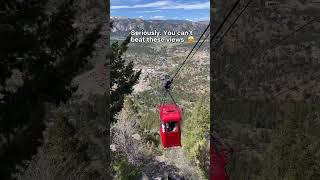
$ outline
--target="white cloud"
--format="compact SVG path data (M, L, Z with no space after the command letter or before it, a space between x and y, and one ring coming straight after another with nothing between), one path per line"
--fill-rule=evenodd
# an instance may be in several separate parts
M166 17L162 16L154 16L149 19L162 20Z
M110 0L111 5L112 4L117 3L126 3L129 1L127 0ZM142 0L129 0L132 2L140 2L144 0Z
M171 5L167 7L161 7L161 9L183 9L187 10L198 9L209 9L210 7L210 2L205 2L207 3L176 3Z
M155 2L143 4L139 4L131 6L124 5L118 6L111 6L111 9L119 9L128 8L126 9L131 8L143 8L147 7L154 8L158 8L166 6L170 4L170 1L157 1Z
M140 16L138 17L142 19L143 17L144 16Z
M183 9L187 10L194 9L209 9L210 7L210 3L209 1L204 3L203 2L199 3L200 2L188 3L183 3L171 1L157 1L155 2L143 4L139 4L130 6L126 5L115 6L111 6L111 9L121 9L140 8L149 8L168 9Z
M150 10L146 11L143 11L143 13L150 13L161 12L161 10Z

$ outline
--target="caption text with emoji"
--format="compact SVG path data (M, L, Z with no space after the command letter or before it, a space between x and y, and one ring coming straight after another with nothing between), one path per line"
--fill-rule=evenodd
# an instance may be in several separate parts
M149 43L162 42L177 43L181 43L185 42L192 43L194 42L194 37L192 31L171 31L165 30L161 31L157 30L149 31L139 30L141 31L131 30L130 33L131 37L130 41L134 43Z

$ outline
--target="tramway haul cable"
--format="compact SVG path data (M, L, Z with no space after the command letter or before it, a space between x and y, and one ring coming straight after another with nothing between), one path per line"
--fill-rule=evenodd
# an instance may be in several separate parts
M196 53L200 48L209 36L210 34L209 32L204 39L198 47L194 52L190 58L186 61L185 65L190 62L190 61L194 56ZM177 74L179 74L178 72Z
M179 72L190 56L195 48L198 44L203 36L209 28L210 26L210 22L196 43L193 47L192 49L182 63L176 72L172 77L170 80L172 85L173 81ZM211 38L210 41L210 45L212 41L217 35L221 30L223 26L228 19L231 15L232 13L238 5L239 4L241 0L237 0L231 9L228 14L224 19L223 21L218 28L214 34ZM201 47L205 40L203 42L202 40L201 46L198 47L197 50ZM193 57L195 53L193 53L192 57ZM207 35L206 39L209 35Z
M225 17L223 21L219 26L215 32L210 39L210 45L213 40L221 30L227 20L231 15L232 13L238 5L241 0L237 0L236 2L228 13L226 17Z
M241 0L237 0L236 2L231 9L218 28L210 39L210 45L212 41L217 35L221 30L223 26L228 19L231 15L232 13L238 5L239 4ZM182 67L186 62L188 58L196 46L199 42L202 37L209 27L210 25L210 23L209 23L206 29L202 34L195 45L190 52L187 57L180 66L177 71L174 75L171 80L173 83L174 78L176 77L178 73L181 69Z
M241 0L237 0L227 15L224 19L223 21L218 28L212 37L211 36L210 42L212 42L213 38L215 38L217 35L221 30L223 26L228 19L231 15L232 13L238 5L239 4ZM174 79L177 75L183 66L186 62L188 58L199 42L200 40L203 36L210 26L210 22L207 27L203 33L201 35L197 42L187 56L174 75L172 76L171 81L172 83Z
M176 77L178 73L181 69L182 67L185 63L191 54L192 52L198 44L205 33L209 28L210 27L210 23L209 23L206 28L203 32L200 37L197 41L195 45L194 45L192 49L182 63L174 75L172 76L171 81L172 83L175 77Z
M224 21L219 27L213 36L216 36L222 28L227 19L229 18L232 13L232 12L236 7L239 3L240 1L238 0L234 5L227 16L225 17ZM205 38L198 47L189 59L189 61L185 63L185 64L189 62L193 57L195 54L203 44L210 34L207 34L207 36ZM237 20L241 15L244 11L249 5L252 1L253 0L249 0L249 1L245 7L242 11L238 16L236 19L229 28L228 31L232 28L230 27L233 26ZM178 72L174 75L176 76L178 73ZM210 41L214 38L212 37ZM225 32L224 35L226 34ZM200 38L199 39L200 41Z
M252 0L249 0L247 4L246 5L238 15L232 23L228 28L219 39L217 43L214 45L213 50L214 51L217 46L218 48L218 46L226 34L230 31L233 26L244 12L249 6L251 4Z
M193 57L200 48L204 43L209 36L210 34L209 32L204 39L198 47L193 54L189 59L189 60L193 58Z
M178 70L177 70L175 74L171 79L170 77L171 85L174 79L178 74L182 68L186 63L188 60L188 56L189 58L191 54L192 54L191 58L192 58L197 51L203 44L204 42L208 37L210 33L208 32L207 36L205 38L200 44L198 47L197 46L197 45L200 41L205 33L206 33L210 26L210 22L204 31L201 35L197 42L189 53L188 55L180 66ZM168 89L165 89L163 96L163 100L162 98L161 103L162 104L166 97L166 94L169 94L170 97L174 103L175 104L177 104L172 95ZM193 54L192 53L195 48L197 47Z
M170 97L174 103L176 106L177 104L169 90L166 90Z

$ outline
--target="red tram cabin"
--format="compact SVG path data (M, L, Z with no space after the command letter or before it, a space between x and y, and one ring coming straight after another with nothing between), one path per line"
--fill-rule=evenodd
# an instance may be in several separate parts
M172 147L177 147L181 146L181 110L177 105L173 104L163 104L165 105L160 105L159 109L161 122L160 129L160 134L162 142L162 145L164 149Z
M231 157L233 153L233 149L230 147L225 146L221 141L216 138L212 137L212 143L210 143L210 180L230 180L230 178L226 168L226 166L230 163Z

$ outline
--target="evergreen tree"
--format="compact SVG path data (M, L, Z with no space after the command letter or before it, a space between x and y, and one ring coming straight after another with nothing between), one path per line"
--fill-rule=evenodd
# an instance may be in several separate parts
M116 121L115 116L118 112L120 112L123 107L123 106L125 95L131 94L133 90L133 86L138 82L141 71L135 72L133 69L133 63L131 60L127 65L126 62L122 57L122 56L127 49L130 41L130 37L131 36L127 37L125 41L120 44L116 42L112 44L111 65L111 80L110 84L111 98L110 108L111 116L111 122L115 122Z
M187 120L188 124L185 124L185 129L183 141L183 147L188 157L192 160L196 162L203 172L206 178L208 178L209 174L209 137L210 117L208 103L204 99L200 99L192 111L191 117Z
M61 105L58 109L48 113L46 121L49 124L44 133L44 143L39 149L37 154L33 157L31 161L27 162L28 166L26 169L22 168L19 172L15 174L18 180L30 180L39 179L54 180L63 178L66 179L110 179L108 172L110 160L105 156L109 147L104 133L105 129L104 129L106 122L102 115L105 108L105 97L102 95L89 96L89 102L75 103L69 103L66 105Z
M0 179L9 179L10 175L17 165L35 153L42 137L42 132L45 126L43 122L45 111L45 103L55 103L66 102L77 88L71 85L72 79L77 75L79 70L87 63L87 58L91 55L94 48L94 44L99 38L100 25L87 35L80 41L77 36L78 32L73 25L76 10L73 0L64 1L53 13L46 13L48 0L27 0L25 1L13 0L2 2L0 9L0 105L0 135L4 140L0 141ZM14 70L18 70L22 76L23 84L14 90L8 88L7 80L11 77Z
M113 168L115 171L115 175L116 179L121 180L130 180L141 179L142 177L142 173L140 168L129 163L126 157L122 157L122 158L118 160L113 164Z
M53 126L49 127L48 130L46 140L47 141L39 150L36 156L30 161L29 166L26 171L22 169L23 174L19 174L15 175L17 179L26 180L43 179L50 180L61 179L62 176L66 179L80 179L88 175L89 168L87 168L89 163L88 158L86 153L87 145L76 138L76 130L69 122L67 117L62 112L54 118L55 122L54 122Z
M317 154L317 150L309 138L300 133L295 133L291 130L288 131L284 129L281 129L277 136L275 136L270 148L266 154L263 161L262 174L260 178L262 180L280 179L295 180L302 179L315 180L319 178L320 174L320 160Z
M264 154L262 170L259 179L264 180L280 179L287 180L298 180L303 179L314 180L319 179L320 175L320 168L319 145L320 145L317 141L318 138L314 138L308 134L308 132L304 130L303 124L301 120L296 113L290 112L291 116L286 114L283 116L284 122L281 126L275 133L272 139L273 139L267 152ZM304 119L305 122L308 122L308 119Z

